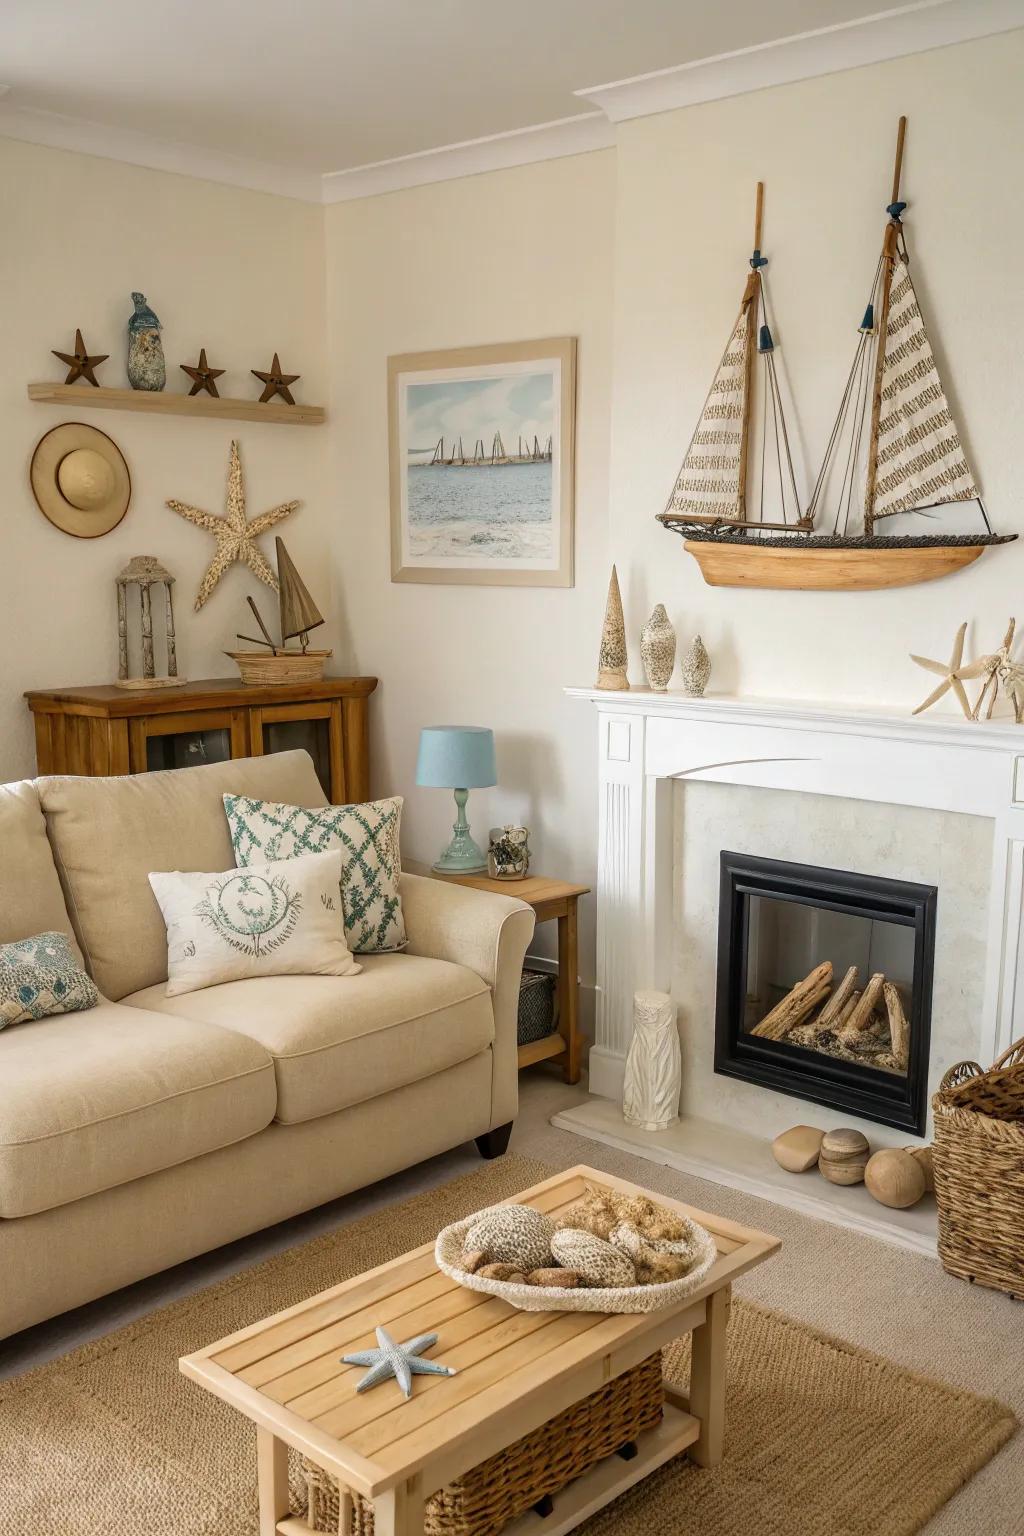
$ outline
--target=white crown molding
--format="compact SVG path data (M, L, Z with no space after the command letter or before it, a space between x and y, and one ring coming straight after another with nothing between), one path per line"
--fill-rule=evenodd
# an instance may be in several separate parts
M322 202L322 179L319 173L234 156L192 145L159 139L136 131L110 127L49 112L19 106L3 98L5 91L0 87L0 136L131 164L147 168L314 203Z
M594 104L614 123L868 65L1024 27L1024 0L922 0L893 10L623 80L576 91L575 95Z
M603 113L595 111L522 129L518 129L332 173L323 177L323 202L331 204L489 172L614 147L614 127Z

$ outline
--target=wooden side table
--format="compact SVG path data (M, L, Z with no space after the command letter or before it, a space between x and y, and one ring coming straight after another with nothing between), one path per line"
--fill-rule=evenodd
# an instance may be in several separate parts
M579 898L589 893L590 888L541 876L530 876L520 880L495 880L486 875L450 875L433 872L434 877L476 889L515 897L532 906L538 922L556 920L558 925L558 976L557 980L558 1026L555 1034L518 1047L518 1063L520 1068L545 1060L561 1060L565 1082L576 1084L581 1077L581 1042L579 1030L579 1008L577 903Z

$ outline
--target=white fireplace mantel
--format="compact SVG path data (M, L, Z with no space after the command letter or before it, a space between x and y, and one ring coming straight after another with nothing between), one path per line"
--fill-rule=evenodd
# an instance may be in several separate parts
M1022 920L1024 889L1024 727L1006 721L975 723L939 714L914 719L901 710L718 696L694 698L676 690L609 692L588 688L568 688L570 697L591 701L598 709L599 837L597 903L596 1037L590 1060L590 1091L608 1098L619 1098L631 1025L633 992L641 986L669 990L671 971L672 867L672 782L702 780L957 812L990 818L994 824L981 1039L981 1055L987 1063L1024 1032L1024 966Z

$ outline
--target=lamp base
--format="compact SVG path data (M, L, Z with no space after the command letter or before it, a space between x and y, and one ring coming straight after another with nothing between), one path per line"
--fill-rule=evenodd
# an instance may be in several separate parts
M454 794L457 807L457 817L453 827L453 835L451 841L432 867L435 872L454 874L473 874L487 872L487 857L472 837L466 815L466 804L468 800L468 789L455 789Z

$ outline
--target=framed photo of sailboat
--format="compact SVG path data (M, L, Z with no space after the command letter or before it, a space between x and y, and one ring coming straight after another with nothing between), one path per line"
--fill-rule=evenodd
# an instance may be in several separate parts
M388 359L390 507L392 580L402 582L571 587L573 583L574 455L576 338L562 338L393 356Z

